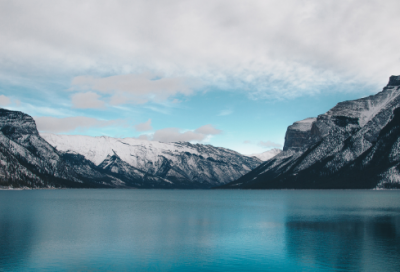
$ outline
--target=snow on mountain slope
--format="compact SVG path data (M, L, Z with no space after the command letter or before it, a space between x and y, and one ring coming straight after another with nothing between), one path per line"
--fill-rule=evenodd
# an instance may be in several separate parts
M392 76L383 91L368 97L339 103L326 113L318 116L308 129L298 130L292 129L295 124L289 127L286 134L284 151L236 181L224 187L228 188L372 188L376 186L380 188L386 188L400 187L399 181L400 157L391 154L399 154L400 116L400 76Z
M63 186L68 183L71 186L81 186L77 183L82 183L70 166L65 163L53 147L41 138L36 128L36 125L32 117L21 112L0 109L0 139L2 158L0 168L2 173L0 180L3 184L8 184L14 186L43 187Z
M124 162L135 168L145 173L169 180L174 183L185 184L190 183L200 185L205 188L223 184L234 180L258 166L260 163L259 159L250 158L228 149L215 147L210 145L192 144L186 142L166 143L142 140L134 138L127 138L121 139L103 136L99 137L68 135L41 134L41 136L58 150L64 152L75 152L80 154L92 162L99 167L108 157L116 155Z
M248 155L250 157L255 157L261 160L261 161L265 161L269 160L277 155L283 151L280 149L275 148L270 150L269 150L262 153L256 153Z

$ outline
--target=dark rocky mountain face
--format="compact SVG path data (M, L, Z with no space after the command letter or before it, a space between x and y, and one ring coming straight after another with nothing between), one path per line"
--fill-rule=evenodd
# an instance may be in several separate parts
M284 146L283 151L292 150L297 151L302 149L303 147L312 143L314 139L312 131L312 126L316 120L316 118L308 118L301 121L296 122L292 125L288 127L285 137L285 142Z
M40 137L33 118L26 114L19 112L0 109L0 150L2 159L0 163L0 182L3 186L7 186L11 185L15 187L25 186L28 187L66 187L82 187L83 183L77 176L73 169L60 158L60 154L50 145Z
M145 143L139 146L135 139L119 139L99 137L90 137L82 136L70 146L64 144L67 139L62 135L53 135L45 140L38 132L33 118L25 113L0 109L0 186L43 188L65 187L70 188L101 188L105 187L132 188L206 188L227 183L236 179L259 165L261 161L255 158L249 158L231 150L198 144L194 145L185 142L175 143ZM114 151L103 158L98 156L90 157L92 153L107 151L110 147L114 147L129 160L124 160ZM56 141L58 148L62 144L69 148L59 150L48 143L52 140ZM83 155L78 152L85 152L83 146L94 147ZM93 163L100 158L100 163ZM73 146L78 143L82 146ZM96 142L101 140L106 142Z
M300 121L289 127L286 135L284 152L271 159L237 180L221 188L313 188L317 189L332 188L400 188L400 174L399 170L400 156L399 110L400 106L400 76L392 76L383 91L375 95L352 101L347 101L340 103L326 113L318 116L315 120L305 119L309 122ZM296 129L301 122L309 124L301 129Z

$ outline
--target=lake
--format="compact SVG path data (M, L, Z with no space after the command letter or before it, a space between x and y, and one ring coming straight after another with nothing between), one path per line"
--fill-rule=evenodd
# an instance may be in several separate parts
M109 189L75 190L62 190L0 191L0 271L204 271L400 271L400 191L344 190L262 190L258 191L232 190L127 190Z

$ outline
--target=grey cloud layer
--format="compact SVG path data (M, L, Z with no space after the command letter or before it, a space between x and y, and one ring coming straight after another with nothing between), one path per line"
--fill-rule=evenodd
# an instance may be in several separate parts
M94 90L104 94L111 94L110 104L117 105L130 103L141 104L150 101L160 102L170 97L178 94L189 95L193 93L193 88L199 87L199 83L196 83L194 80L190 81L187 79L178 77L172 78L161 78L156 74L148 72L147 73L135 74L129 74L113 76L101 78L97 78L90 76L83 76L75 77L72 82L73 88ZM93 101L92 104L100 105L99 96L97 95L88 101ZM82 94L80 93L73 96L73 97L91 94L93 97L94 93L88 93Z
M10 104L11 102L9 98L3 95L0 95L0 106L6 106Z
M220 134L222 131L213 127L211 124L200 127L193 131L188 131L182 132L177 128L167 128L158 130L153 134L152 140L164 142L170 142L187 141L185 142L195 141L200 142L206 139L208 136Z
M153 129L151 125L151 119L149 119L149 120L143 123L137 124L135 127L136 130L139 131L149 131Z
M79 108L83 109L88 108L104 108L106 104L102 101L98 99L101 97L97 94L93 92L87 92L85 93L78 93L73 95L72 98L72 103L74 108Z
M37 74L62 73L78 75L110 75L135 74L145 70L155 71L168 78L197 78L208 84L222 87L247 90L254 97L291 97L318 92L319 87L340 82L384 84L389 74L398 74L400 38L397 34L400 23L400 0L376 1L355 0L349 1L325 0L269 0L161 1L138 0L94 1L28 1L0 1L0 59L4 61L0 73L23 73L28 71ZM149 85L144 86L145 93L132 94L131 90L113 93L112 103L119 104L127 92L135 102L148 101L150 93L163 98L164 92L168 96L181 92L187 95L188 89L184 86L176 87L177 82L169 82L175 87L159 93ZM100 92L110 92L112 88L121 89L125 87L111 79L95 81L86 77L84 81Z
M83 131L90 128L97 127L126 126L126 122L122 120L101 120L94 118L79 116L60 118L50 117L34 117L37 127L40 132L53 133L62 133L75 131L77 129ZM193 131L182 131L178 128L166 128L157 130L153 133L148 135L144 134L139 136L138 139L166 142L175 142L182 141L189 142L194 141L199 142L203 141L212 135L216 135L223 132L209 124L198 128ZM145 131L152 130L151 123L151 118L147 122L136 125L135 127L137 131Z
M77 129L84 130L93 127L104 127L118 125L122 125L125 123L121 120L101 120L94 118L79 116L74 117L59 118L51 117L34 117L37 127L40 132L56 133L60 133L71 132Z
M205 125L196 129L195 132L198 133L208 135L216 135L222 133L222 131L218 129L217 129L213 126L210 124L206 124L208 125Z

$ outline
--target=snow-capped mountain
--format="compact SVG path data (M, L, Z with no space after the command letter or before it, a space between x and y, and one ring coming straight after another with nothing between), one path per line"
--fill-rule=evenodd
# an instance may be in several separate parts
M73 187L79 187L82 182L70 166L61 159L59 154L53 147L40 137L33 118L28 115L21 112L0 109L0 184L6 187L10 185L16 187L24 186L29 187L47 187L58 186L68 184Z
M257 159L248 157L227 149L198 144L194 145L185 142L173 143L163 143L137 140L133 138L119 139L104 137L70 136L45 134L44 138L38 133L35 122L32 117L21 112L0 109L0 186L40 188L45 187L67 187L78 188L82 187L159 188L209 188L217 185L221 185L234 180L258 166L262 162Z
M378 94L356 100L341 102L324 114L298 122L288 127L285 139L284 151L237 180L222 187L227 188L400 188L400 76L391 76L387 86Z
M261 153L256 153L248 155L250 157L254 157L260 159L262 161L267 161L271 159L283 151L280 149L275 148Z
M210 145L194 144L186 142L166 143L129 138L121 139L103 136L99 137L68 135L40 134L42 137L64 155L77 154L88 160L104 173L115 176L123 180L136 180L130 183L131 186L139 187L208 188L215 186L222 185L235 180L259 165L261 161L256 158L251 158L228 149L216 147Z

